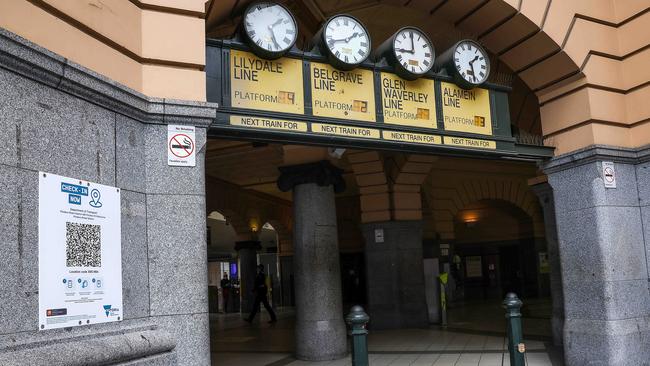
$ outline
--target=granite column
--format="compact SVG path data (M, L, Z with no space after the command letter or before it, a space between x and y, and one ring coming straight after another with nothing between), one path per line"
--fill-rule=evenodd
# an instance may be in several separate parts
M594 146L552 159L543 167L553 191L564 295L564 308L565 314L564 339L565 365L644 365L650 358L650 294L648 284L647 208L650 202L649 197L648 151L598 146ZM606 177L603 173L605 162L611 163L615 185L606 185Z
M316 361L339 359L347 354L346 330L343 318L342 300L335 200L335 192L344 191L345 183L341 175L342 171L326 160L316 163L305 164L279 168L282 174L278 180L278 187L283 191L293 190L294 222L294 260L296 316L296 359Z

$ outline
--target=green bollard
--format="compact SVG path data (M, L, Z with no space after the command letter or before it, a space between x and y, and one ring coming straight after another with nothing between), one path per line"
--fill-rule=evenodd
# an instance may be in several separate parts
M525 366L525 345L523 342L523 336L521 320L521 314L520 310L523 303L514 293L508 293L503 302L503 306L506 310L507 327L508 347L510 358L510 366Z
M369 322L369 317L361 306L356 305L352 307L346 318L346 323L350 325L351 328L349 333L352 337L352 366L369 366L368 356L367 337L368 332L365 325Z

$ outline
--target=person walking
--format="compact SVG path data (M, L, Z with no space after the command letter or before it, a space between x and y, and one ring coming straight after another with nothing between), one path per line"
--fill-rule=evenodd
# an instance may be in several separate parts
M260 304L263 304L267 311L269 312L271 319L268 323L273 323L277 322L276 314L269 304L268 302L267 295L266 276L264 272L264 265L260 264L258 267L257 275L255 279L254 286L255 299L253 307L249 317L244 320L250 323L254 318L260 307Z
M224 313L227 313L228 304L231 286L231 282L226 272L224 272L220 284L222 291L223 304L224 308Z

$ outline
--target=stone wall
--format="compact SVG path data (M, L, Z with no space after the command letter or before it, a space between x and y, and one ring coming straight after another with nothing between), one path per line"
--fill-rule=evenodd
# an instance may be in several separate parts
M595 146L555 158L544 167L553 191L557 229L565 313L564 336L565 362L569 365L646 365L650 357L650 306L649 271L650 237L648 230L650 196L649 187L649 151L645 149L627 149L602 146ZM602 161L615 162L617 188L605 188L602 176Z
M0 28L0 136L3 142L0 151L0 196L1 271L0 324L0 365L77 364L171 364L206 365L210 364L205 225L204 157L207 127L215 115L215 104L150 98L122 86ZM122 228L123 321L38 332L38 170L121 188ZM197 167L167 167L167 127L168 123L196 125Z

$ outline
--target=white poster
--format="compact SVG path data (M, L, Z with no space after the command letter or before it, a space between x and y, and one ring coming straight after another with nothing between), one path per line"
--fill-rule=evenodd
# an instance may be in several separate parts
M168 166L187 166L194 167L196 163L195 132L195 126L172 125L168 125L168 136L167 140L168 156Z
M39 172L39 329L41 330L117 321L122 320L121 224L120 192L118 188L79 180L42 172Z

